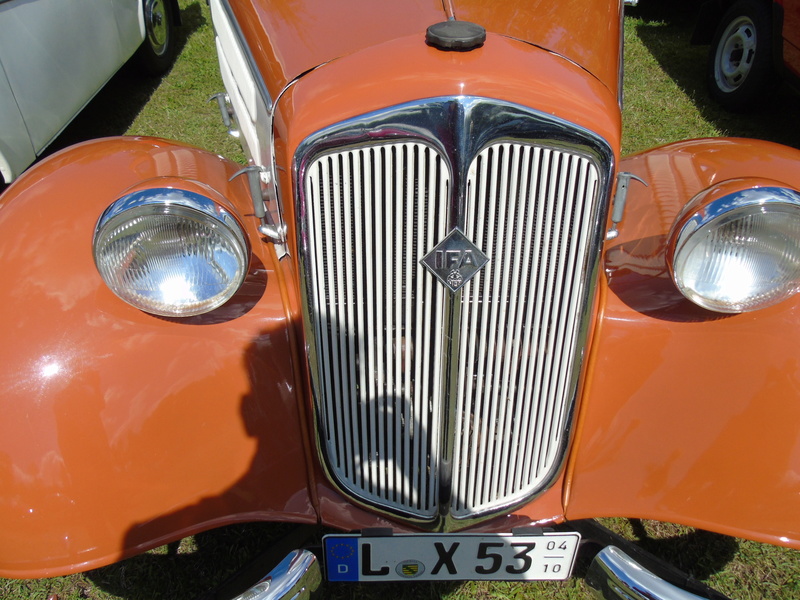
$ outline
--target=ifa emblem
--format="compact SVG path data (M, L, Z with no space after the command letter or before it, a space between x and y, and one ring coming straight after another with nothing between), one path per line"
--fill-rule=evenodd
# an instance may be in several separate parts
M452 292L456 292L472 278L490 259L458 229L454 229L420 261L430 272Z

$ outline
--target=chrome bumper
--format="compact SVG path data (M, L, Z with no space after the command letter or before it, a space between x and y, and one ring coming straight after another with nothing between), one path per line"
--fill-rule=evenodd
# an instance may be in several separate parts
M321 570L314 554L306 550L293 550L266 576L246 591L236 597L232 600L308 600L313 592L318 588L322 580Z
M671 584L644 568L615 546L607 546L596 555L586 575L586 582L598 599L611 600L708 600L709 596L700 596L689 592Z
M570 530L579 530L584 537L584 541L602 548L595 556L585 576L585 581L595 598L605 600L731 600L724 595L695 580L592 521L576 521L564 525ZM322 583L322 573L319 562L314 554L307 550L294 549L288 552L280 563L256 584L236 596L231 600L309 600ZM305 538L301 531L298 536L287 538L285 548L298 548L294 544ZM230 599L234 592L222 595L216 594L204 596L202 600ZM280 557L286 550L278 550Z

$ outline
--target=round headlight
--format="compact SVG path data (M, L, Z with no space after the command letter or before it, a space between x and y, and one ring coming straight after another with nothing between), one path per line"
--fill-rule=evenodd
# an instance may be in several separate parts
M238 290L247 273L249 250L243 230L231 214L208 197L190 191L168 188L155 188L135 192L116 201L103 213L97 225L94 238L94 257L98 271L110 289L124 301L146 312L162 316L183 317L206 313L222 305Z
M671 266L674 281L683 295L704 308L725 313L737 313L755 310L776 304L800 290L800 193L782 187L759 187L728 193L706 204L687 217L672 235L673 255Z

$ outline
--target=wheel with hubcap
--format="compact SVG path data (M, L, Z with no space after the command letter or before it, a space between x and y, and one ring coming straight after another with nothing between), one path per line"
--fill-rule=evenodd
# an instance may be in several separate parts
M771 14L766 3L755 0L739 0L724 15L715 33L710 52L708 68L708 83L710 92L713 98L725 107L731 110L739 111L752 108L766 93L774 80L771 55L772 33Z
M163 74L169 69L175 57L176 52L175 27L175 16L173 12L173 6L170 0L143 0L143 4L145 31L145 38L137 53L137 58L140 65L146 72L155 75Z

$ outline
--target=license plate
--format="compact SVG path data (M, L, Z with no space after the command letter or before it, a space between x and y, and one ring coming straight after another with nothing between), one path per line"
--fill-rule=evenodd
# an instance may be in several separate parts
M558 533L547 532L537 535L491 534L452 534L444 535L424 534L396 535L384 537L365 537L357 535L328 535L323 539L327 579L331 581L397 581L410 579L423 580L562 580L570 577L580 539L578 532Z

